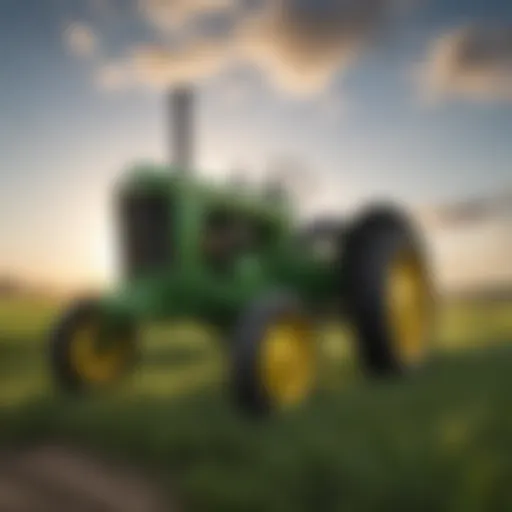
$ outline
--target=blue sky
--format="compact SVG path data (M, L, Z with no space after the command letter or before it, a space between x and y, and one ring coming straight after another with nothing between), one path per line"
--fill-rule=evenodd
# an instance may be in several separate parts
M290 155L306 164L321 178L332 175L339 187L339 203L354 204L374 195L383 195L413 204L433 204L510 187L512 180L512 97L496 93L491 80L509 80L511 75L493 74L493 68L458 67L445 79L449 93L427 104L412 71L430 60L432 42L470 22L480 27L491 22L508 34L512 31L512 3L501 0L418 0L387 23L369 16L366 22L379 26L375 39L354 32L344 44L367 43L348 64L341 62L323 86L302 95L275 85L270 72L244 60L197 78L201 102L198 129L199 146L198 165L206 170L226 170L239 163L250 169L261 170L278 155ZM137 82L106 91L96 79L103 67L122 58L133 46L162 41L162 34L142 14L119 0L3 0L0 9L0 146L2 153L0 172L0 272L19 272L38 279L82 281L98 278L109 238L108 205L111 183L127 164L137 159L166 160L164 105L161 92ZM79 56L71 49L64 33L71 23L87 28L94 38L95 48ZM222 22L222 11L202 20L200 6L181 25L175 26L166 35L205 30L208 21ZM482 90L467 94L464 85L475 73L489 73ZM497 63L510 72L512 60L508 39ZM278 65L275 73L289 71ZM373 0L374 5L392 2Z

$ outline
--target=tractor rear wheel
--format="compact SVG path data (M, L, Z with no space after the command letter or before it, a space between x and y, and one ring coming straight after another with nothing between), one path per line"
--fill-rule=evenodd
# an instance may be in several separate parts
M357 337L357 345L365 370L374 375L407 373L422 366L428 359L434 323L434 298L432 281L425 251L418 235L404 216L395 210L385 207L364 214L352 227L346 236L344 255L345 300L350 322Z
M261 415L295 406L307 399L314 388L317 356L312 322L299 301L295 296L283 293L265 295L257 300L244 311L235 327L232 339L233 359L233 390L238 406L247 413Z
M95 298L78 300L68 309L57 323L50 337L50 346L51 368L56 385L62 390L70 392L82 392L102 389L117 382L126 375L133 365L136 358L137 336L135 326L130 322L106 326L99 303Z

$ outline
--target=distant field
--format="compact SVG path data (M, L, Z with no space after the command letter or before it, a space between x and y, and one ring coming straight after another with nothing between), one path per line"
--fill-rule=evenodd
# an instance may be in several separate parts
M512 510L512 392L512 302L451 303L442 312L434 362L424 373L408 381L377 383L362 380L346 335L333 328L323 335L323 367L319 392L310 404L290 414L261 423L248 423L231 409L223 376L227 357L206 334L194 328L173 329L167 326L152 326L145 331L142 364L133 377L117 391L80 401L67 399L55 392L47 375L45 335L60 306L49 301L20 299L0 301L0 447L55 439L87 446L158 470L164 481L171 481L191 511L276 511L457 510L465 511Z

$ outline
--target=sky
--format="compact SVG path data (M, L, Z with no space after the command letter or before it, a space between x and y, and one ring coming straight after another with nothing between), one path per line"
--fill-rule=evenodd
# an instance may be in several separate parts
M111 277L112 221L109 208L113 183L128 165L137 161L167 162L165 89L184 81L194 83L198 90L197 167L200 172L220 176L239 166L255 177L268 171L277 159L292 159L313 174L318 186L302 204L319 213L353 208L379 196L411 205L435 205L512 189L512 3L504 0L23 0L0 0L0 275L5 273L48 282L82 284ZM445 276L457 282L512 279L510 219L500 219L442 235Z

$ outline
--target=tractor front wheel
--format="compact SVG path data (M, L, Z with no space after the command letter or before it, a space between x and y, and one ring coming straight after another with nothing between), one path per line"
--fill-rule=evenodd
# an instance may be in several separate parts
M109 325L104 316L99 302L95 299L82 299L73 304L57 323L50 337L50 352L52 373L57 386L61 389L70 392L81 392L105 388L117 382L128 373L136 360L137 334L134 324L128 321Z
M266 295L258 299L243 312L235 328L232 341L233 352L233 384L236 400L241 409L251 414L263 414L297 405L305 400L313 390L316 373L316 350L312 323L298 299L292 295L279 293Z

